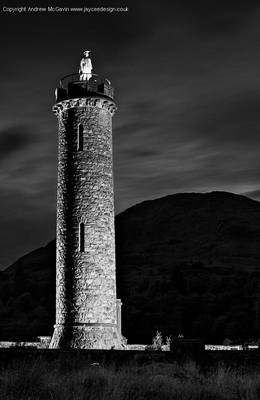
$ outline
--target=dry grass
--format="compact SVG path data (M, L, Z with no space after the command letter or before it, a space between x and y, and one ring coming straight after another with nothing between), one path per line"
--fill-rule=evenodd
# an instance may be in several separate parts
M211 370L201 373L195 363L191 361L181 365L174 363L152 363L139 366L135 363L120 367L113 366L91 365L86 363L68 360L48 362L41 359L34 361L17 362L8 365L0 370L0 400L7 400L120 400L224 400L260 400L260 366L254 371L233 370L221 365Z

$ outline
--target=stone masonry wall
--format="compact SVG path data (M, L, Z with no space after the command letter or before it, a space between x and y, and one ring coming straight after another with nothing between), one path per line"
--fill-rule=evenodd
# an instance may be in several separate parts
M113 172L112 167L112 117L115 110L115 105L112 100L107 100L97 97L92 98L65 100L54 107L59 123L57 210L57 231L56 324L51 347L109 348L114 347L120 347L120 339L117 329L115 255L114 214ZM81 123L83 127L83 150L78 150L78 127ZM80 251L79 226L84 222L84 251Z

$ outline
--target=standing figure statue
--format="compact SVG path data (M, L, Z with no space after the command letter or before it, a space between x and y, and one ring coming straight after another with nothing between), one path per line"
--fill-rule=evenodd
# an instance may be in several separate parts
M84 54L80 62L80 68L79 70L80 80L89 80L92 76L92 64L91 60L89 56L90 51L86 51L82 54Z

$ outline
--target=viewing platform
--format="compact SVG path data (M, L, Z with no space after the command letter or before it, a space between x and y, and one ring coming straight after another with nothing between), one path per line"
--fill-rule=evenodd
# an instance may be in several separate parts
M107 98L114 99L114 90L109 80L101 76L92 73L90 79L86 80L80 79L80 74L71 74L64 77L60 80L59 87L55 90L56 100L57 103L61 101L76 98L82 98L96 95L100 95Z

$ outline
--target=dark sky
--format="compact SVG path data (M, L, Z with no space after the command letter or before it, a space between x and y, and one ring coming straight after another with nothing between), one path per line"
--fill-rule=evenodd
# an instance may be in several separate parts
M114 119L114 163L116 212L120 211L140 201L179 192L223 190L246 194L260 200L260 1L209 1L97 0L87 2L87 6L128 6L129 12L99 13L49 13L11 13L0 11L0 40L1 44L0 85L1 89L0 124L0 268L5 267L30 250L45 244L55 236L57 141L57 121L51 110L54 100L54 90L60 77L77 71L83 49L91 49L94 72L107 76L115 86L118 111ZM79 7L86 5L80 1L61 1L59 7ZM22 5L57 6L46 1L29 3L25 1ZM5 7L15 7L18 3L6 0Z

